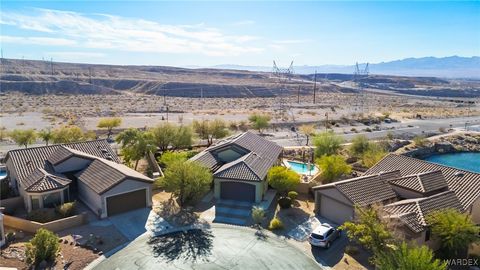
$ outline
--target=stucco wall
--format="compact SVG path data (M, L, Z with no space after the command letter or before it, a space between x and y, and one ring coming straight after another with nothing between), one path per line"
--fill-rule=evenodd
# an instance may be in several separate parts
M317 197L317 195L321 195L323 194L336 200L348 205L353 205L353 203L335 188L327 188L325 189L320 189L315 191L315 197Z
M265 181L259 182L247 181L233 180L236 182L240 183L244 183L256 186L255 191L256 191L255 198L255 202L258 203L262 201L264 193L266 192L268 185L265 187L266 184ZM216 199L220 199L220 186L222 182L232 182L232 180L228 180L220 178L214 178L214 195Z
M99 195L79 180L78 185L78 189L80 198L94 213L99 214L101 218L107 217L106 204L106 198L110 196L133 191L141 189L147 189L147 196L146 200L147 206L152 206L152 199L151 201L152 194L152 186L150 183L127 179L103 194ZM99 209L102 211L99 213Z
M87 186L81 181L78 181L78 195L80 200L84 203L96 214L103 214L103 210L101 196L97 194L97 193Z
M393 185L391 185L392 189L401 197L408 199L415 198L419 198L423 197L422 194L409 190Z
M85 212L81 214L61 219L46 223L40 223L7 215L4 215L4 225L10 227L20 230L28 232L35 233L38 229L43 228L47 229L54 232L61 231L70 228L86 224L87 220L87 216Z
M102 196L106 198L106 197L122 193L129 192L137 190L144 188L147 189L147 196L146 201L147 206L151 206L152 204L152 184L150 183L127 179L118 185L103 194Z
M476 200L472 205L470 214L471 214L473 220L476 224L480 224L480 197L476 199Z
M81 170L85 168L91 161L91 160L81 158L77 157L70 157L70 158L54 166L55 171L59 173L61 173L75 171Z
M9 177L10 179L11 185L18 193L17 186L17 178L18 180L17 174L14 168L12 160L9 158L6 162L6 166Z

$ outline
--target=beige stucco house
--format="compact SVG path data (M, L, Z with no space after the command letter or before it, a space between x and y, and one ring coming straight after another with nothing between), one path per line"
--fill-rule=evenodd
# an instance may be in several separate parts
M248 202L260 202L269 187L266 178L268 170L274 165L279 163L279 157L283 148L273 142L269 141L258 135L249 132L245 132L225 139L208 148L191 158L192 161L198 162L212 171L214 179L214 194L216 199L245 201Z
M80 200L101 218L139 208L151 206L151 187L152 179L122 164L116 154L105 140L97 140L84 142L36 147L9 151L6 156L6 167L11 186L24 200L24 204L27 211L55 206L69 201Z
M377 204L383 205L383 209L387 218L395 220L400 232L409 240L413 240L420 244L425 243L435 249L437 243L430 238L430 232L425 218L428 214L441 209L452 208L470 214L474 222L480 225L480 174L437 164L401 155L389 154L366 172L364 176L318 186L313 188L315 195L315 209L318 214L340 224L355 217L355 205L366 206Z

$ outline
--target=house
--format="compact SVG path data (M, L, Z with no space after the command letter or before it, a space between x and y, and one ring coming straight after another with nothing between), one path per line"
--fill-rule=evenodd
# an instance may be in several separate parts
M28 212L36 209L51 207L70 201L79 199L101 218L139 208L151 206L151 189L152 179L122 164L119 159L106 140L90 141L28 148L9 151L5 157L8 176L11 186L17 194L23 197L25 207Z
M363 176L319 186L313 188L315 195L315 208L317 213L339 224L354 218L354 205L367 206L375 204L383 204L383 209L388 217L396 220L400 225L403 235L408 239L414 240L421 244L430 240L428 225L425 218L428 214L441 209L451 208L470 214L474 222L480 224L480 174L433 163L401 155L389 154L366 172Z
M245 132L225 139L213 145L191 158L190 160L198 162L212 171L214 179L214 193L216 199L245 201L250 202L260 202L268 188L268 184L266 178L268 171L272 166L279 163L279 158L283 148L273 142L269 141L258 135L249 132Z

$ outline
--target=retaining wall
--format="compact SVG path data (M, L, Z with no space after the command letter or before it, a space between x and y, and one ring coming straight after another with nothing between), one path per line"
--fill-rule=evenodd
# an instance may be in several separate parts
M20 230L27 232L35 233L38 229L43 228L47 229L51 231L56 232L64 230L70 228L86 224L87 222L87 213L81 213L81 214L57 220L46 223L41 223L7 215L4 215L4 224L5 226Z

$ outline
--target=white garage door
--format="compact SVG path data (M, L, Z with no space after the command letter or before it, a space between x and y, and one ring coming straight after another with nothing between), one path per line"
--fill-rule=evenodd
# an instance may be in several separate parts
M344 204L337 201L326 196L321 196L320 207L320 215L340 225L346 221L352 219L353 215L353 207Z

